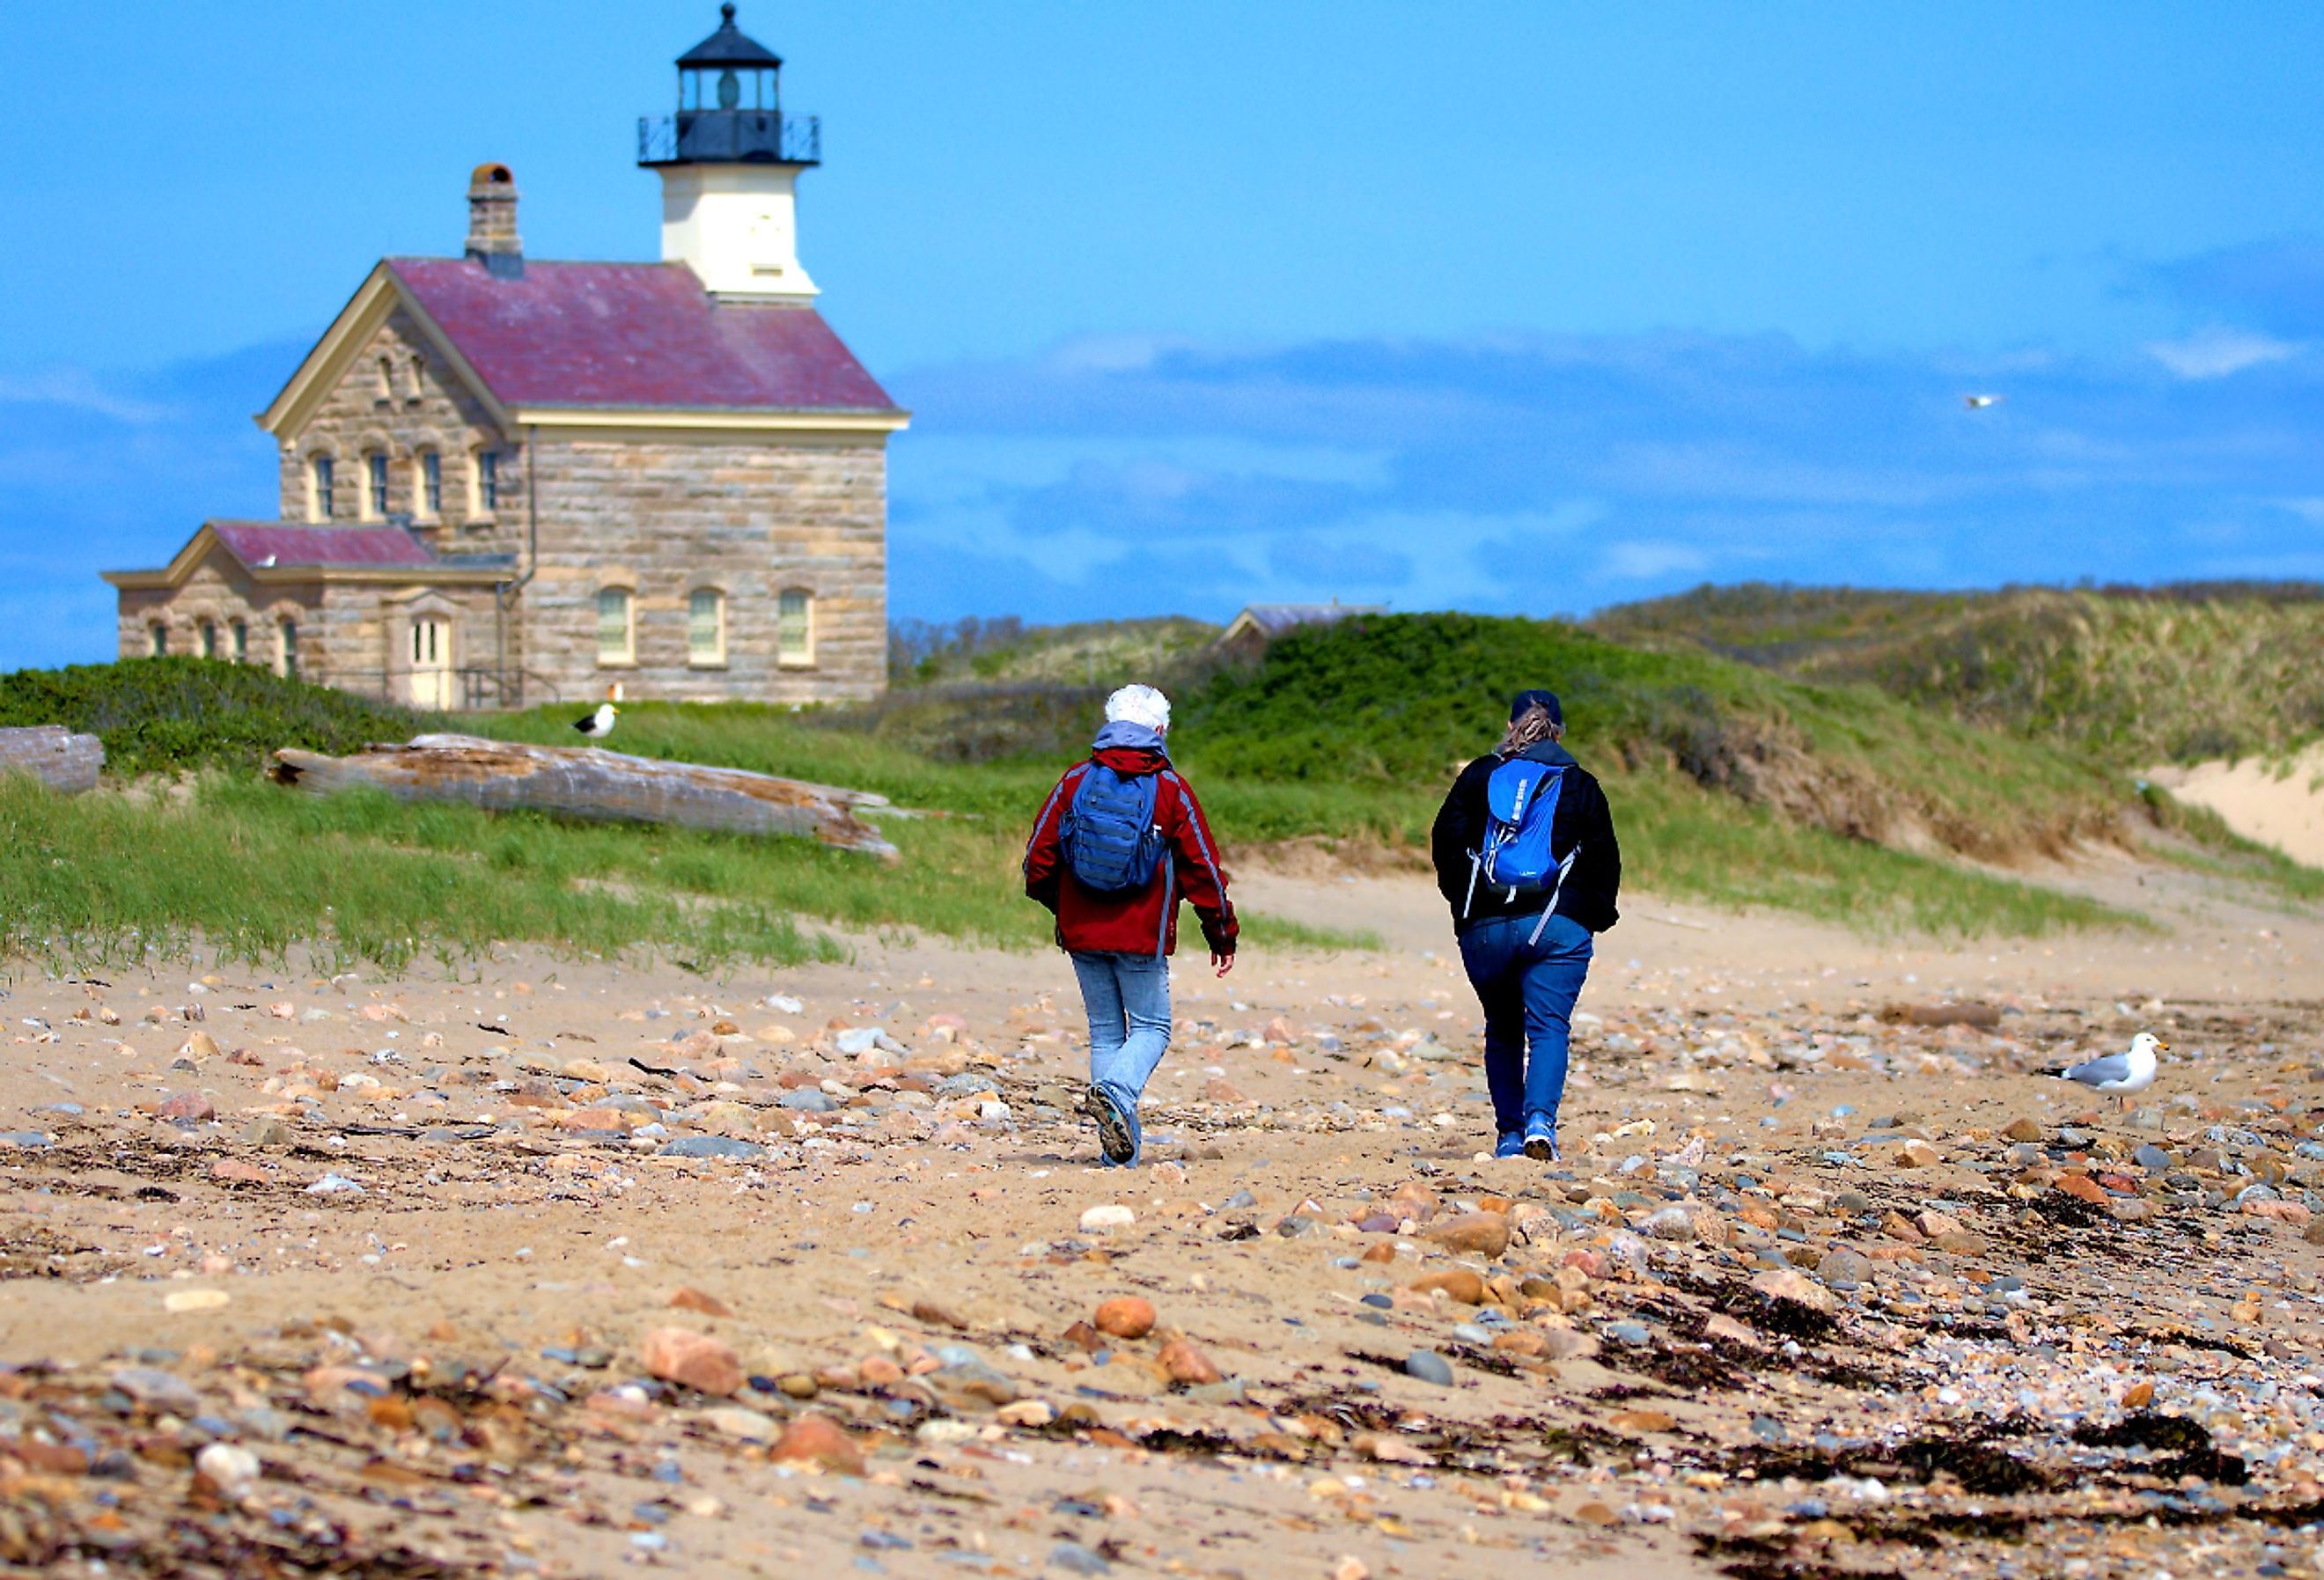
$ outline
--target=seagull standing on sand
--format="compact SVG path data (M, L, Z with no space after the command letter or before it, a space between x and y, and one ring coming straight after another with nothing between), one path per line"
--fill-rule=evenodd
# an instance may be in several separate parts
M575 722L572 727L591 740L601 740L611 734L619 710L609 701L599 706L593 714Z
M2041 1073L2075 1082L2097 1091L2117 1094L2126 1108L2129 1095L2144 1090L2153 1084L2159 1067L2157 1053L2169 1051L2169 1046L2150 1031L2138 1032L2127 1051L2107 1055L2068 1067L2054 1067Z

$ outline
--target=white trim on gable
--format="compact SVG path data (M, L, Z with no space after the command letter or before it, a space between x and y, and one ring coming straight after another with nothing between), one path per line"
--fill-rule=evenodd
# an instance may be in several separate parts
M379 262L271 403L254 418L260 427L283 442L293 441L313 419L316 411L353 368L375 335L399 307L406 312L432 349L442 356L456 378L473 393L504 433L514 431L510 415L451 340L403 287L386 261Z

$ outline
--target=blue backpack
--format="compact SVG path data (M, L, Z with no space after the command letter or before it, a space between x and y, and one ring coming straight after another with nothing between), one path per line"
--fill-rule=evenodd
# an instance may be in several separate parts
M1121 895L1140 892L1152 882L1164 855L1165 836L1154 818L1159 790L1157 774L1121 775L1101 762L1093 762L1084 774L1060 821L1059 838L1069 870L1084 888L1100 894Z
M1480 880L1490 887L1503 889L1508 901L1546 891L1547 901L1532 938L1537 942L1580 850L1579 843L1560 860L1552 849L1553 829L1564 777L1563 767L1515 757L1495 767L1485 787L1489 826L1480 850L1471 853L1471 877L1462 915L1469 915Z

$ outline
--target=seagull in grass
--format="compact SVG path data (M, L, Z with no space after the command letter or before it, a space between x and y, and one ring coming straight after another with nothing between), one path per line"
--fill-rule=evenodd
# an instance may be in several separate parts
M601 705L590 715L574 722L573 728L590 740L601 740L611 735L619 711L613 701L609 700Z
M1996 406L2006 399L2004 395L1985 393L1972 393L1962 396L1964 406L1972 411L1983 410Z
M2078 1083L2093 1090L2116 1094L2126 1108L2129 1095L2143 1091L2152 1085L2159 1069L2158 1052L2170 1052L2169 1045L2150 1031L2138 1032L2127 1051L2107 1055L2070 1066L2053 1067L2042 1073Z

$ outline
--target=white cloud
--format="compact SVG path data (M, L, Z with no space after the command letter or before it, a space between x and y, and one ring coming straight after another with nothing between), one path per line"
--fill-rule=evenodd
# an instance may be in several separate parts
M0 374L0 403L57 406L94 413L129 424L143 426L158 422L174 414L167 406L105 390L88 370L66 366L27 374Z
M1620 541L1606 545L1599 568L1603 577L1626 580L1654 580L1681 574L1697 574L1708 568L1711 557L1692 546L1664 541L1646 540Z
M2146 350L2177 376L2190 380L2215 379L2294 356L2301 349L2301 346L2255 332L2213 326L2178 341L2152 343Z

